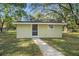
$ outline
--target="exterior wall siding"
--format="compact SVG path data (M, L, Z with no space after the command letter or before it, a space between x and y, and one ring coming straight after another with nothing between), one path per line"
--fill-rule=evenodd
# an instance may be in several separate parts
M62 26L56 25L53 26L53 28L51 28L47 25L39 25L38 27L39 31L38 29L39 37L44 38L62 38Z
M17 25L17 38L31 38L32 36L31 32L32 34L32 26L30 24L26 25L22 24L24 25L19 25L21 24Z
M50 28L48 25L44 24L39 24L38 27L38 37L43 38L62 38L62 25L54 25L53 28ZM32 25L30 24L22 24L20 25L21 24L17 25L17 38L32 38Z

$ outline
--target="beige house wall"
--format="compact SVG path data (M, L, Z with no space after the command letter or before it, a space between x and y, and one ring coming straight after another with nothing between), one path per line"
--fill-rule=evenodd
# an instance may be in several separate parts
M41 25L41 23L38 27L38 29L39 37L44 38L42 37L48 38L52 38L56 37L57 38L61 38L62 36L62 26L60 25L61 26L57 25L54 25L53 28L51 28L47 25Z
M39 24L38 27L38 37L43 38L52 38L56 37L57 38L61 38L62 36L62 25L53 25L53 28L51 28L46 24ZM17 38L32 38L33 37L32 34L32 25L30 24L19 24L15 25L17 26Z
M15 26L18 26L16 27L17 29L17 38L31 38L32 36L31 32L32 34L32 27L29 23L28 25L23 24L19 25L21 24Z

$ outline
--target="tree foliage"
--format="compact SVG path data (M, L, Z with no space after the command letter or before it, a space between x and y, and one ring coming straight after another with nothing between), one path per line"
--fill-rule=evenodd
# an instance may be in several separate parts
M12 25L12 21L17 20L21 17L27 14L26 13L24 10L24 9L26 5L27 4L0 4L1 8L0 6L0 22L1 26L0 27L1 33L4 27L5 22L6 23L6 27L10 27L8 26ZM17 17L18 17L18 18L17 19Z
M55 19L58 20L59 18L60 20L65 22L68 23L67 27L68 29L73 29L73 30L75 29L78 28L78 24L79 24L79 4L72 4L72 3L48 4L46 3L46 4L34 4L34 5L32 3L33 7L35 6L35 7L37 7L37 6L42 6L43 8L42 8L44 12L40 12L40 13L36 14L37 16L36 17L40 18L41 15L41 13L46 13L46 15L43 16L43 18L51 18L52 17L53 20L53 18ZM38 10L36 8L32 8L36 10ZM55 9L54 7L57 7L57 9ZM54 5L54 7L51 6ZM55 5L57 5L57 6L55 6ZM46 12L45 12L46 11ZM39 17L38 16L39 16ZM54 16L54 17L53 17Z
M44 19L42 20L45 21L45 19L49 19L50 21L50 19L60 21L58 20L63 21L68 23L67 29L68 28L69 29L73 28L72 29L78 28L79 22L79 4L67 3L68 4L64 3L56 4L58 3L54 4L50 3L37 3L39 4L35 3L30 3L30 10L29 8L30 12L28 15L26 10L25 12L25 10L27 6L27 4L23 3L25 4L19 3L15 4L17 3L10 3L12 4L9 3L7 4L0 4L0 28L2 33L2 29L4 28L5 22L7 24L6 27L9 28L15 25L12 24L13 21L18 20L22 20L22 17L24 17L28 19L33 19L31 20L38 19L36 20L40 19Z

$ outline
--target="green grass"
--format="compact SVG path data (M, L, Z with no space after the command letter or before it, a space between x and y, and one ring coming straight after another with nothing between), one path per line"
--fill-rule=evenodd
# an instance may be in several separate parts
M65 55L70 56L79 56L79 33L65 33L64 32L63 37L62 39L49 39L51 38L43 39L43 40L53 47L60 51Z
M11 31L7 31L9 32L4 33L6 32L1 33L0 31L0 56L38 56L42 55L39 48L32 40L33 39L16 39L16 35L15 32Z

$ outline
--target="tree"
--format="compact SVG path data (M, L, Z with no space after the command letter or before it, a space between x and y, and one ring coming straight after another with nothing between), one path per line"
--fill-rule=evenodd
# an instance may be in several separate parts
M4 24L6 23L4 22L6 22L10 19L7 19L9 14L10 9L10 5L8 4L0 4L1 8L0 6L0 17L1 29L0 27L1 31L2 32Z
M79 16L75 13L74 12L73 5L69 3L67 4L58 4L59 9L58 7L59 10L47 9L48 10L54 12L52 13L57 13L58 14L60 19L66 21L64 22L68 23L68 29L69 27L73 29L73 30L77 27L77 23L78 17L76 16ZM67 26L64 28L67 29ZM75 8L75 7L74 6L74 8ZM77 10L76 9L76 11L77 11Z
M25 13L24 9L26 5L27 4L0 4L1 8L0 6L0 19L1 27L0 28L2 33L4 25L6 22L8 26L10 24L13 22L11 21L18 20L18 18L19 18L26 15L26 11ZM18 17L17 19L15 18Z
M66 4L66 3L63 4L62 2L61 4L52 4L52 3L51 4L48 4L46 3L46 4L42 4L42 3L41 4L32 4L33 8L32 10L33 10L38 13L36 14L37 16L36 16L37 18L41 18L41 16L42 15L41 12L39 14L37 10L39 10L39 7L41 7L40 9L42 9L44 12L42 12L42 13L46 13L46 15L43 15L43 18L47 19L47 18L53 17L53 16L56 17L55 19L57 20L60 19L61 21L63 21L69 24L67 26L65 26L65 28L67 30L67 29L72 29L72 31L75 30L78 27L78 24L79 24L79 4L72 4L72 3L68 3ZM53 8L52 5L58 5L53 7ZM57 7L57 9L54 9L54 7ZM54 16L53 14L55 14ZM47 11L45 12L45 11ZM67 32L67 31L66 32Z

